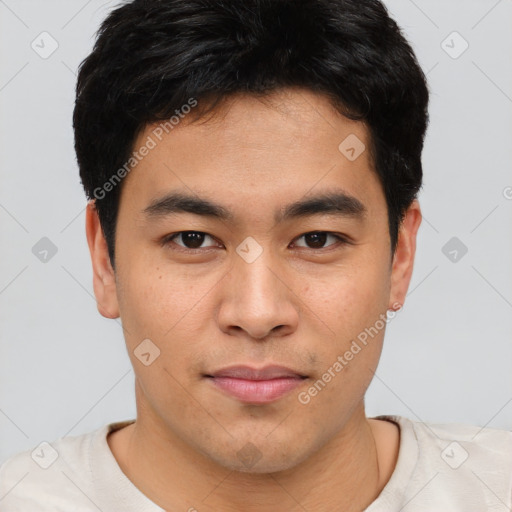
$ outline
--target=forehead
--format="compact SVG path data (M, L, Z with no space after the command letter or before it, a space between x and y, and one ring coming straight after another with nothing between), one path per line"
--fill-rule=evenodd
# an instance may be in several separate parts
M128 175L123 186L122 199L147 206L166 193L179 189L205 197L215 198L217 203L250 205L261 207L272 202L277 204L300 198L318 189L341 188L364 204L384 200L380 184L374 171L369 149L370 144L368 128L361 122L350 120L338 113L326 97L303 89L280 91L264 97L237 95L229 98L207 117L197 119L184 113L171 125L165 122L148 125L138 137L133 148L135 152L145 146L152 147Z

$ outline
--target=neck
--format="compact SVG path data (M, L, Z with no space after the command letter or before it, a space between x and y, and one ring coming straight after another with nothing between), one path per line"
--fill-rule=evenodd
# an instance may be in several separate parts
M234 471L219 465L174 436L163 424L149 414L139 414L135 423L119 431L117 436L110 436L109 445L123 472L149 498L164 509L191 511L221 510L227 512L270 512L314 510L320 512L331 510L360 511L366 508L379 494L391 475L396 461L398 442L389 443L389 429L397 429L390 423L382 429L382 422L366 419L362 402L341 430L312 456L293 467L286 470L272 473L254 473ZM395 447L389 450L390 443Z

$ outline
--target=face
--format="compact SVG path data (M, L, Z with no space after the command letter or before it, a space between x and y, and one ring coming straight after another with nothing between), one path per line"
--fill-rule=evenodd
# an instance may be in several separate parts
M118 215L115 274L109 264L104 241L92 206L88 208L87 228L94 268L94 284L100 312L109 318L121 317L137 384L138 419L157 428L173 441L222 466L241 471L266 472L288 469L302 462L340 435L362 407L364 394L376 368L381 351L387 310L403 302L410 278L420 213L415 201L402 225L397 251L392 259L385 196L371 163L368 131L361 122L350 121L336 112L325 97L303 90L284 90L263 100L243 95L232 97L210 121L190 123L185 118L168 133L157 131L158 125L148 126L135 143L134 150L146 144L149 136L157 143L124 179ZM236 379L211 378L220 370L240 364L260 369L269 365L285 366L301 377L281 378L278 383L231 386Z

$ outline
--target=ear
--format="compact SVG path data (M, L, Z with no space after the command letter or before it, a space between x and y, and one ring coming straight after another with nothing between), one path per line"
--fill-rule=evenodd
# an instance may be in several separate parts
M393 260L391 275L391 283L389 309L396 311L401 308L404 303L412 274L416 248L416 237L422 218L420 207L418 201L414 200L408 209L402 221L399 231L397 245Z
M86 232L87 240L90 252L93 271L93 286L99 312L103 317L114 319L119 317L119 307L117 297L115 274L109 259L107 244L100 223L94 200L88 202L86 210Z

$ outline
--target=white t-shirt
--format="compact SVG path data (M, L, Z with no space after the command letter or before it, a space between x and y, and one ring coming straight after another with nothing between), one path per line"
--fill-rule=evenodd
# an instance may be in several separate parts
M396 422L400 428L400 440L398 460L391 478L377 499L364 512L509 512L512 505L512 432L457 424L439 425L426 424L398 416L380 416L377 418ZM11 457L0 466L0 512L159 512L164 511L149 499L125 476L109 448L106 438L108 432L123 427L135 420L129 420L109 424L85 435L62 437L51 443L43 443L34 449L19 453Z

